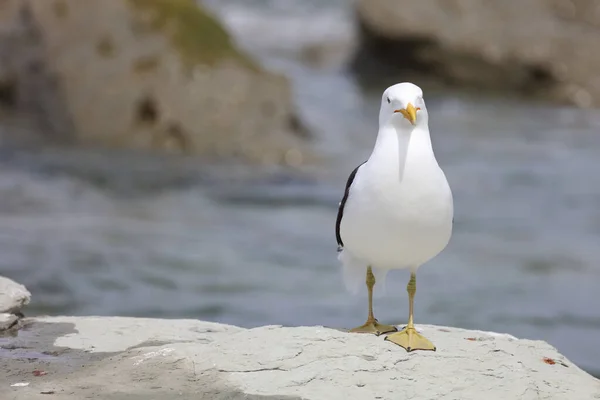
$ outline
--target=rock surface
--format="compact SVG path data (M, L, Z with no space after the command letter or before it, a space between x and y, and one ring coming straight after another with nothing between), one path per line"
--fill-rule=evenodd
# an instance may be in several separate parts
M31 296L30 292L23 285L19 284L8 278L0 276L0 314L16 314L20 312L21 308L29 304Z
M418 327L439 347L437 352L407 352L380 337L349 333L321 327L294 327L267 326L251 329L191 320L159 320L111 317L45 317L28 320L17 336L0 339L0 385L11 400L53 399L101 398L106 399L303 399L308 400L397 399L401 398L430 399L600 399L600 382L577 367L545 342L516 339L508 335L423 325Z
M14 327L17 322L20 318L16 315L11 313L0 313L0 333Z
M363 29L363 44L355 62L359 68L373 57L406 71L412 71L450 83L490 89L505 89L550 98L584 107L600 105L600 53L592 51L600 40L600 6L596 0L510 0L495 2L480 0L426 0L417 2L405 0L359 0L357 4L358 19Z
M181 154L203 155L207 158L239 157L247 161L301 163L303 147L302 128L293 108L290 84L285 77L265 70L237 47L223 27L205 10L197 6L194 0L10 0L4 0L0 8L0 113L25 115L36 121L41 139L62 144L76 144L94 147L155 150Z

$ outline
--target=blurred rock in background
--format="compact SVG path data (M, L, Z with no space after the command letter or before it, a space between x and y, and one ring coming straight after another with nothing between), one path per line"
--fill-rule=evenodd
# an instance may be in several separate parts
M247 161L264 163L301 162L303 147L306 143L306 133L294 109L291 90L287 77L266 71L249 56L238 49L226 31L213 16L190 0L5 0L0 5L0 114L3 125L13 126L0 136L4 143L45 143L79 145L102 148L155 150L217 158L237 157Z
M595 0L510 0L496 2L480 0L358 0L357 13L362 32L362 43L353 65L361 74L370 73L381 74L382 65L413 73L456 86L516 92L533 97L541 97L561 103L572 104L582 107L600 106L600 54L594 51L600 42L600 3Z

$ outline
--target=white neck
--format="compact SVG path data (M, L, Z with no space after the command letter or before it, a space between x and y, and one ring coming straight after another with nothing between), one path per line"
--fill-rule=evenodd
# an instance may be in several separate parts
M411 130L397 128L391 124L386 124L380 129L371 155L368 162L380 168L389 169L391 172L396 170L399 174L399 180L403 179L407 163L430 160L437 164L433 151L429 131L426 125L416 127Z

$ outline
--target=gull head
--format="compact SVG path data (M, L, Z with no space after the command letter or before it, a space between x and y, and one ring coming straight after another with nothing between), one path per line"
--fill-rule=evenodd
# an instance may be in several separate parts
M427 111L423 97L423 92L421 88L414 84L407 82L402 82L389 87L383 93L382 98L379 119L380 126L391 125L403 131L412 131L415 127L427 125L428 121L428 116Z

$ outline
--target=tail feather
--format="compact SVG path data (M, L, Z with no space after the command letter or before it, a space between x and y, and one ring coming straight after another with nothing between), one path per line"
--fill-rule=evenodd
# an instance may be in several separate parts
M355 257L346 250L341 250L338 255L338 259L341 263L344 283L347 290L356 296L366 290L366 279L367 263ZM380 297L386 294L386 287L385 285L387 270L374 267L371 267L376 280L374 291L374 297Z
M387 294L386 287L386 279L388 271L387 269L383 269L375 267L371 267L376 280L376 282L373 293L375 298L382 297Z

